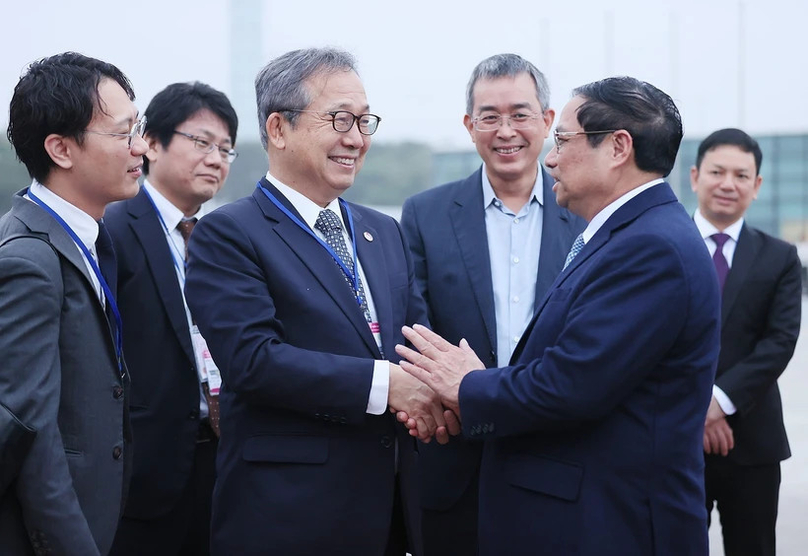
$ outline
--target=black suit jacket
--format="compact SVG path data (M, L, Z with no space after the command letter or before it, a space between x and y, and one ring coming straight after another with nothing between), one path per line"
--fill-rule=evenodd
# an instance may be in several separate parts
M735 438L735 447L729 454L729 460L745 466L779 462L789 457L790 452L783 421L780 393L776 382L791 358L799 335L801 316L801 264L794 246L743 224L723 293L722 314L721 351L717 370L716 385L727 394L737 409L737 413L727 418Z
M109 206L104 219L112 237L118 258L118 303L123 321L125 355L132 379L131 418L135 447L131 489L124 514L129 517L146 519L164 514L172 508L190 479L193 465L199 414L200 392L186 315L176 272L164 231L154 208L143 189L136 197Z
M496 323L493 288L483 202L482 167L469 177L419 193L405 201L402 213L402 226L413 254L416 276L422 294L427 304L430 323L435 331L454 344L464 337L487 367L496 367ZM482 443L469 443L460 438L453 438L448 445L441 446L436 443L421 446L421 499L423 507L440 510L447 509L461 496L479 469ZM543 169L543 211L541 249L537 274L535 304L539 303L561 269L573 240L587 225L582 219L557 205L552 188L554 181Z

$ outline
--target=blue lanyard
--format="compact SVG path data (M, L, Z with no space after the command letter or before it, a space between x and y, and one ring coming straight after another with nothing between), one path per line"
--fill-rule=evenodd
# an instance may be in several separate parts
M160 223L165 232L167 240L170 245L170 250L173 262L179 274L181 275L184 289L185 276L187 268L187 260L182 257L179 252L179 249L175 243L167 226L161 214L148 191L143 185L141 188L154 209ZM183 261L181 266L178 261Z
M110 307L114 316L116 325L115 338L115 343L118 367L123 377L122 354L122 320L114 297L104 277L89 250L68 224L50 207L33 193L29 187L28 194L29 198L35 202L53 217L63 228L73 240L80 249L86 258L95 274L104 293L106 300Z
M351 282L357 303L361 306L363 302L359 288L355 234L351 212L347 204L341 199L339 199L340 206L345 210L347 217L346 225L350 234L352 245L353 264L354 272L351 272L341 259L332 249L329 245L313 232L311 228L304 223L290 211L268 190L258 181L257 186L267 197L272 203L304 231L312 237L329 253Z

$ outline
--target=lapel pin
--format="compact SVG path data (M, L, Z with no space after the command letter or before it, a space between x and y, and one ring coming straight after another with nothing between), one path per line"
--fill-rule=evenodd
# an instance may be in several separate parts
M363 234L364 238L369 242L372 242L374 239L371 233L367 231L366 230Z

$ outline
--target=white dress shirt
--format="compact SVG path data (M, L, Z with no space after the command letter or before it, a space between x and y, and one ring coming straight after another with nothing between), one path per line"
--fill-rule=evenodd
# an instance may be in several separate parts
M743 217L723 230L719 230L704 217L698 209L694 215L694 221L708 249L711 256L713 256L717 248L717 244L710 236L717 233L724 233L730 237L723 246L722 252L727 262L729 270L731 269L738 240L744 222ZM732 415L738 410L727 394L717 386L713 384L713 395L724 413L727 415Z
M342 224L342 234L347 248L350 253L353 246L343 219L338 199L335 199L325 207L320 206L299 192L293 189L276 178L268 172L266 177L293 206L306 223L319 238L325 240L325 236L314 226L321 211L327 209L332 210L337 216ZM374 365L371 387L366 412L370 414L381 415L387 410L390 366L389 361L377 360ZM356 269L363 284L369 312L373 321L378 321L371 290L367 281L360 260L356 260Z

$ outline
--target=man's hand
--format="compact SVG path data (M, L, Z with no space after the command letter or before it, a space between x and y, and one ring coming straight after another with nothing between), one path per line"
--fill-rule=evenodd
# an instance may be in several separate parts
M714 395L710 403L706 417L703 443L705 453L724 456L727 456L730 450L734 448L734 438L732 430L726 420L726 415L720 406Z
M391 363L388 396L388 404L391 411L397 414L397 419L405 424L412 436L416 436L424 442L429 442L434 435L440 444L445 444L448 440L447 421L438 395L427 385L413 376L403 371L401 367ZM459 434L459 427L450 422L450 428L454 434Z
M407 361L401 361L401 368L429 386L439 395L443 406L451 410L460 418L459 397L459 386L464 376L474 370L486 368L463 338L458 347L451 344L438 335L421 325L416 325L412 328L406 326L401 329L404 335L418 351L399 344L395 348L397 353Z

